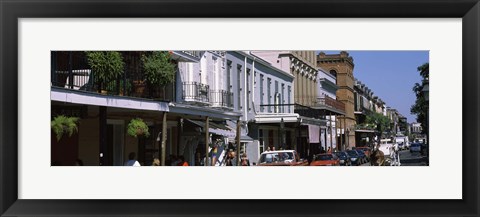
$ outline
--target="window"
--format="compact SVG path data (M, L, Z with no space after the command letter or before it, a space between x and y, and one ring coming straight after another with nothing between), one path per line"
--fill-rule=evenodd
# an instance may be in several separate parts
M227 89L225 90L231 91L231 79L230 75L231 76L232 63L233 62L229 61L227 63L227 73L226 77L227 76L226 81Z
M241 81L242 67L241 65L237 65L237 102L238 100L237 106L237 110L242 110L242 102L241 98L242 92Z
M251 99L251 92L250 83L251 75L250 71L252 70L248 69L247 70L247 79L246 83L247 103L246 107L247 111L250 111L251 109L250 105L252 100Z
M267 78L267 92L268 108L268 112L272 112L271 105L271 98L272 100L271 91L271 78Z
M275 100L274 105L275 103L275 109L274 113L279 113L280 111L280 106L279 106L281 98L281 94L277 92L275 94Z
M336 70L332 70L334 69L330 70L330 74L334 76L336 78L337 77L337 73Z
M285 88L285 84L282 83L281 86L282 90L281 88L281 112L283 113L285 112L285 108L284 104L285 104L284 94Z
M288 94L287 98L288 96L287 100L289 105L288 107L288 111L290 114L291 110L290 108L291 100L291 86L288 86Z
M264 82L264 76L262 73L260 76L260 92L259 90L260 98L260 105L264 105L264 88L263 90L264 84L263 86ZM261 108L260 106L261 112L265 112L264 111L265 106L261 106Z
M265 149L264 142L263 133L263 129L259 129L259 153L263 153Z

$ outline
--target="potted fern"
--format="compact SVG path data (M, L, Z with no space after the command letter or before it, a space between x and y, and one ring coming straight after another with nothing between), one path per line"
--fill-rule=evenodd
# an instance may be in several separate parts
M163 95L163 99L165 99L165 86L170 83L174 82L175 78L175 65L171 61L171 53L164 51L155 51L148 54L142 55L142 59L143 67L147 84L150 90L151 95L152 94L160 89L157 88L161 88Z
M78 132L78 128L77 123L79 119L78 117L68 117L63 115L59 115L54 118L51 122L51 127L56 136L58 142L61 139L64 134L69 134L67 135L72 136L74 132Z
M117 79L123 73L125 64L123 60L122 54L120 52L112 51L86 51L87 60L93 72L98 85L99 85L99 93L105 88L106 84Z
M133 118L129 123L127 129L127 133L131 136L136 138L139 136L143 136L147 137L150 135L148 125L140 118Z

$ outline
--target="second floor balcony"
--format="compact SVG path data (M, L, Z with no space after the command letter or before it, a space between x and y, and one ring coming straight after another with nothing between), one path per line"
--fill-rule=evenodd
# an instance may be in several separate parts
M51 87L69 89L79 91L93 92L101 94L132 97L168 101L174 101L175 96L175 86L173 82L161 87L151 86L147 85L145 75L141 63L141 57L144 52L120 52L124 62L124 68L121 74L114 79L106 81L100 81L99 77L95 71L89 65L84 51L53 51L51 54Z
M234 105L233 100L233 93L229 91L221 90L213 90L211 91L210 92L210 99L213 107L228 108L233 108Z
M204 104L210 104L210 89L209 85L204 84L197 82L182 82L183 91L182 92L182 99L187 102L201 103Z
M327 96L323 96L325 97L320 97L316 99L315 103L315 107L319 107L317 106L324 107L334 109L343 112L345 112L345 104L337 100Z

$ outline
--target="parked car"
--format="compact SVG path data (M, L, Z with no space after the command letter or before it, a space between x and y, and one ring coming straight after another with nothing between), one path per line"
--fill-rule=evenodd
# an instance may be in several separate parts
M412 143L410 146L410 151L411 153L416 152L421 152L422 150L422 144L418 143Z
M336 155L332 154L316 154L318 155L314 155L312 162L311 161L310 166L338 166L340 165L340 161Z
M350 158L351 164L352 165L357 165L357 166L361 164L360 161L361 161L361 157L359 155L357 151L353 150L348 150L346 151Z
M360 158L360 164L364 164L364 163L368 162L367 157L363 151L359 149L355 149L354 152L355 150L358 154Z
M349 166L353 165L352 164L350 158L350 157L347 153L347 152L342 151L340 152L335 152L332 154L336 155L339 160L340 165Z
M368 162L370 161L370 157L371 153L372 153L370 148L368 147L355 147L356 150L360 150L363 151L363 152L366 156L367 163Z
M296 151L294 150L281 150L277 151L267 151L262 153L258 161L257 166L306 166L308 165L308 161L303 159L300 159Z

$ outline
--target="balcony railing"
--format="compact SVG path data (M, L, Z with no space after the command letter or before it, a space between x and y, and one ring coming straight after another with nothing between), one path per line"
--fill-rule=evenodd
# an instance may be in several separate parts
M229 108L233 108L233 93L229 91L221 90L212 91L214 90L210 91L210 100L212 104L212 106L217 107Z
M316 106L324 106L342 111L345 111L345 104L330 97L326 96L318 98L317 99L315 103Z
M191 101L195 102L208 103L210 102L209 85L201 84L203 83L193 82L184 82L182 83L183 87L183 92L182 99L186 101Z
M307 106L296 104L295 104L294 108L294 112L302 116L306 117L319 119L325 116L326 115L324 110L315 109Z
M115 79L101 84L95 73L88 64L86 56L83 51L53 51L51 58L51 83L52 87L62 88L76 90L99 93L110 95L127 96L149 99L153 99L170 101L174 101L174 84L168 84L163 87L152 87L147 85L141 64L141 59L142 52L121 52L125 65L124 72Z

